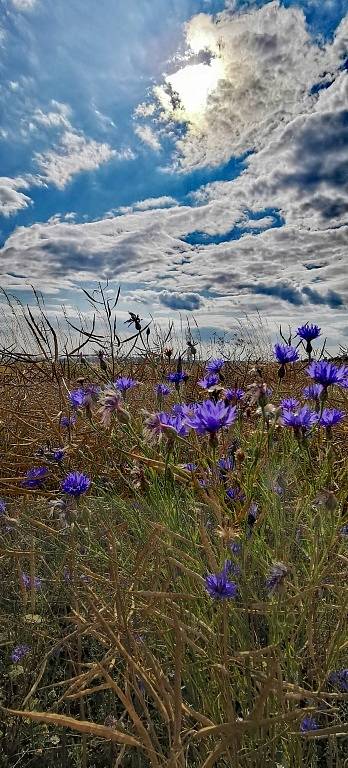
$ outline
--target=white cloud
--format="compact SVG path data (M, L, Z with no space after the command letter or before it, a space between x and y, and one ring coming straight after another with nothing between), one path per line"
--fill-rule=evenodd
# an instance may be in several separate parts
M215 58L212 63L220 60L224 72L215 89L208 95L206 107L199 119L187 124L187 130L177 142L178 162L181 168L187 170L208 165L214 166L228 161L231 156L261 148L267 143L271 133L297 115L311 110L313 98L309 93L310 86L322 77L323 70L328 74L336 71L346 43L347 23L343 22L338 30L333 44L320 45L310 37L303 12L297 7L284 8L276 1L240 14L220 13L217 18L202 13L192 18L186 25L187 42L194 51L208 47ZM173 118L182 119L182 110L170 108L171 100L164 86L156 86L155 92L162 107L161 121L170 123ZM189 99L189 94L185 93L185 104Z
M46 180L62 190L74 175L83 171L88 171L96 169L101 165L111 159L116 157L120 158L122 155L112 148L106 143L100 143L68 129L62 136L59 145L53 149L42 153L36 153L35 157L36 161Z
M12 3L15 8L20 11L24 11L31 10L36 4L37 0L12 0Z
M140 138L142 142L146 144L152 149L157 152L161 150L161 144L150 125L137 125L134 129L136 135Z
M30 198L22 192L18 191L21 189L28 189L28 182L23 178L17 177L19 178L0 177L0 215L9 216L14 213L29 206L32 202Z

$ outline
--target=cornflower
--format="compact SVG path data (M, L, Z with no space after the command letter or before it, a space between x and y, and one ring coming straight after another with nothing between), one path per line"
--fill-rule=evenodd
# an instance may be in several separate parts
M304 733L310 732L318 729L319 725L318 724L314 718L308 715L301 721L300 726L300 730L303 734Z
M205 586L207 591L211 598L219 600L228 599L233 599L236 597L238 589L236 584L228 579L226 571L224 569L221 573L215 574L208 574L205 579Z
M60 418L60 426L66 428L67 428L71 427L75 425L77 420L76 414L72 414L72 416L70 417L63 415Z
M236 407L227 406L221 401L215 402L208 400L203 403L197 405L193 415L186 418L186 425L201 434L216 435L217 431L221 429L226 428L233 424L236 418Z
M181 383L186 381L188 378L188 374L184 372L176 371L178 372L172 372L167 375L167 380L172 383L174 383L176 389L178 390L180 386Z
M284 563L280 562L275 562L272 567L269 575L266 581L266 585L267 589L271 592L275 592L283 583L286 576L287 576L288 570Z
M120 377L115 380L114 385L119 392L125 392L137 386L138 386L139 382L131 378L127 377Z
M187 436L188 430L186 425L181 416L165 412L157 412L148 416L144 423L145 434L152 439L156 438L160 441L164 435L169 438L174 438L178 436L183 437Z
M332 431L332 427L342 422L345 417L345 413L344 412L334 408L332 409L324 408L320 416L318 421L319 425L325 428L328 436L331 436Z
M315 382L321 384L323 388L322 396L323 400L326 396L328 387L333 385L344 386L344 382L348 375L348 367L344 365L338 368L337 366L330 362L322 361L313 361L308 367L307 371L310 377L314 379Z
M309 360L310 360L313 349L311 342L315 339L319 337L321 333L321 328L314 324L309 324L307 323L297 329L297 334L302 340L306 341L306 351L308 355Z
M282 365L293 362L297 361L299 357L297 350L289 345L282 345L278 343L274 345L274 354L278 362Z
M26 473L26 477L22 482L22 486L29 489L35 489L41 487L43 482L44 482L45 478L48 473L47 467L35 467L30 469Z
M225 363L225 360L221 359L212 359L212 360L208 362L206 366L206 370L208 373L215 374L219 374Z
M282 400L280 404L280 407L285 410L289 410L292 411L296 410L299 406L300 405L299 401L295 398L290 397Z
M61 490L65 493L71 496L75 497L79 497L89 489L91 482L90 478L82 473L74 471L67 474L63 480L61 486Z
M21 574L21 580L24 587L29 590L33 587L36 591L41 589L42 583L42 581L40 577L36 576L32 580L31 576L24 572L22 573Z
M167 395L171 394L171 389L166 384L162 383L158 383L155 387L154 390L156 395L160 398Z
M304 435L318 420L318 414L314 412L307 406L304 406L298 411L283 410L282 415L282 421L283 425L294 429L295 434L299 435L301 429Z
M113 385L109 385L101 394L99 398L100 407L98 411L100 415L100 420L103 426L107 428L110 426L113 414L115 415L118 421L124 424L128 424L130 420L130 415L125 408L121 394L117 391Z
M210 389L219 384L219 377L217 374L213 373L209 374L205 377L197 382L200 387L204 389Z
M245 395L245 391L243 389L239 388L232 388L230 389L226 389L224 393L224 400L228 403L235 401L233 402L238 402L242 400L243 399Z
M17 663L23 659L30 651L31 649L29 645L25 644L20 644L13 649L11 653L11 659L13 663Z

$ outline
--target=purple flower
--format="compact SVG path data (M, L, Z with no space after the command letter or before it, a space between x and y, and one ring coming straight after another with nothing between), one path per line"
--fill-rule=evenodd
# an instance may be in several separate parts
M198 466L196 464L192 463L186 463L188 464L184 464L183 467L184 469L192 473L196 471L198 468Z
M63 460L64 456L64 450L62 449L58 449L53 452L52 456L54 460L55 461L60 462Z
M188 374L184 372L172 372L167 375L167 380L173 383L177 386L181 385L179 384L186 381L188 377Z
M330 684L334 685L344 692L348 693L348 668L344 668L334 672L330 674L329 678Z
M254 501L253 501L250 506L249 510L248 511L248 515L247 522L250 528L251 529L252 529L259 515L259 508L258 504Z
M65 493L71 496L78 497L89 489L91 482L90 478L82 473L74 471L67 474L63 481L61 485L61 490Z
M68 416L62 415L60 418L60 425L65 428L68 428L73 426L76 424L77 418L75 414L71 414L73 415L69 418Z
M209 373L214 374L218 374L221 370L225 363L225 360L221 359L213 359L207 363L206 367L206 371Z
M228 458L230 457L224 458L223 457L218 460L217 465L221 472L221 474L223 474L229 471L233 470L235 463L233 458Z
M240 555L242 550L242 546L240 542L236 540L234 541L230 541L229 546L230 549L232 554L236 556L238 556Z
M86 395L84 389L80 388L75 390L74 390L69 393L69 398L72 408L77 409L85 406L85 401Z
M110 426L112 420L112 416L115 415L118 421L124 424L128 424L130 420L130 415L124 407L124 402L120 393L116 389L114 385L110 385L104 389L99 398L100 407L98 411L100 415L100 420L103 426L107 428Z
M4 499L0 498L0 515L5 515L6 513L6 501L5 503Z
M163 383L159 383L155 386L154 390L157 397L161 397L169 395L171 393L171 389L165 384Z
M237 594L237 586L235 583L228 580L226 572L222 571L221 573L207 575L205 579L205 586L207 591L211 598L220 600L223 599L228 599L235 598Z
M164 412L158 412L150 415L145 422L145 428L148 434L155 437L160 438L164 435L171 437L176 436L185 437L188 433L188 428L180 415Z
M296 410L299 406L300 405L299 401L295 398L290 397L282 400L280 404L281 408L285 410L289 410L291 411Z
M324 408L321 415L319 418L319 425L328 429L342 422L345 417L345 413L337 409L332 409Z
M118 391L124 392L138 386L139 382L131 378L127 377L119 377L119 378L115 380L114 385Z
M198 384L201 388L208 389L212 388L219 384L219 378L217 374L213 373L209 374L204 378L198 381Z
M310 377L314 379L315 382L321 384L325 391L329 385L341 385L348 376L348 367L344 366L338 367L331 362L321 361L313 361L308 367L307 371Z
M321 329L318 325L312 324L307 323L297 329L297 335L302 339L308 342L310 342L319 337L321 333Z
M304 733L316 730L320 727L319 726L315 719L308 715L301 721L300 726L300 730L303 734Z
M22 583L25 588L29 590L33 587L36 590L40 590L42 585L41 577L35 576L33 582L31 576L24 572L21 575L21 577Z
M303 406L298 412L287 410L283 410L282 415L282 422L284 426L292 427L294 429L308 429L318 422L318 415L309 408L307 406Z
M226 489L226 494L229 499L231 500L235 500L242 501L245 499L245 495L241 492L240 488L231 488L233 487Z
M47 467L34 467L26 472L26 476L22 483L22 486L31 489L35 489L41 487L42 484L48 472Z
M175 404L172 409L173 414L177 416L179 416L183 419L189 416L192 416L194 412L196 407L195 403L189 405L180 403L179 404Z
M20 644L13 649L11 655L11 659L13 663L17 663L23 659L30 651L31 649L29 645L25 644Z
M314 384L309 385L303 389L303 396L308 400L317 400L320 398L321 394L323 391L323 387L322 385L318 383L314 383Z
M239 388L233 388L225 390L224 397L225 401L229 403L234 401L238 402L242 400L245 395L245 391L243 389Z
M287 363L293 362L297 361L299 357L298 353L296 349L288 345L282 345L277 343L274 347L274 354L277 360L281 365L285 365Z
M228 427L236 420L236 407L227 406L221 401L215 402L208 400L203 403L197 405L194 414L186 419L186 424L191 428L195 430L200 434L214 434L220 429Z
M266 581L266 586L269 591L272 592L276 591L283 582L288 572L287 568L282 562L278 562L273 564L269 575Z

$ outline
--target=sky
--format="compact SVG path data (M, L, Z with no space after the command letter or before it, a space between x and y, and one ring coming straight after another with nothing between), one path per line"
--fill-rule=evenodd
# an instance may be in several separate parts
M31 303L31 284L44 294L49 314L60 316L62 302L71 313L83 306L82 288L92 289L98 281L109 280L111 290L121 284L120 315L132 310L165 326L169 318L194 317L203 335L233 329L241 319L262 315L275 335L278 325L296 327L304 322L319 322L333 350L348 346L348 0L256 0L97 0L0 0L0 287Z

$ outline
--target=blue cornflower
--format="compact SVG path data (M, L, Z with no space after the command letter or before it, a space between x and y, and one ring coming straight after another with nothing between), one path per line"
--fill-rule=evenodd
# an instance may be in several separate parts
M42 484L48 472L47 467L34 467L26 472L26 476L22 483L22 486L31 489L35 489L41 487Z
M82 473L74 471L67 474L63 481L61 485L61 490L65 493L72 496L77 497L84 493L89 489L91 482L90 478Z
M248 515L247 522L250 528L252 529L259 515L259 506L257 502L253 501L250 506L249 510L248 511Z
M171 389L165 384L163 383L159 383L155 386L154 390L157 397L167 396L171 393Z
M318 325L306 323L297 329L297 335L302 339L308 342L310 342L319 337L321 333L321 329Z
M6 514L6 503L4 499L0 498L0 515L2 515Z
M285 365L287 363L293 362L297 361L299 357L298 353L296 349L288 345L282 345L278 343L274 345L274 354L277 360L281 365Z
M192 415L194 412L197 404L193 403L188 405L184 403L178 403L180 404L175 404L172 409L173 414L177 416L179 416L183 419L187 417Z
M233 470L235 463L234 459L229 457L225 458L223 457L218 460L217 464L222 474L223 474L229 471Z
M272 592L276 591L283 582L287 575L288 571L287 567L282 562L278 562L273 564L269 575L266 581L266 586L269 591Z
M76 424L77 418L75 414L71 414L73 415L69 418L68 416L62 415L60 418L60 425L65 428L68 428L73 426Z
M308 715L301 721L300 726L300 730L303 734L304 733L316 730L320 727L314 718Z
M33 581L31 577L31 576L24 572L21 574L21 578L23 586L27 589L31 589L33 585L35 590L40 590L42 585L42 581L40 577L36 576L35 576Z
M85 391L81 388L74 390L69 393L69 398L71 406L75 409L77 409L84 406L85 404L85 396L86 398Z
M229 544L229 547L233 555L238 556L241 554L242 548L240 541L236 540L231 540Z
M176 415L172 413L162 412L159 412L152 414L145 420L145 429L149 436L161 439L163 435L170 437L174 437L177 435L181 437L186 437L188 433L188 429L184 421L180 415Z
M319 400L320 396L323 391L323 387L322 385L318 383L314 383L307 386L303 389L303 396L308 400Z
M29 645L25 644L20 644L13 649L11 653L11 659L13 663L17 663L23 659L30 651L31 649Z
M208 593L213 599L219 599L217 600L236 598L238 588L236 584L228 580L226 572L222 571L221 573L207 575L205 579L205 586Z
M178 387L181 383L186 381L188 377L188 374L184 372L172 372L167 375L167 380L173 383Z
M206 371L209 373L214 374L218 374L221 370L225 363L225 360L221 359L213 359L207 363L206 367Z
M348 693L348 668L344 668L334 672L330 674L329 678L330 684L334 685L344 692Z
M318 422L321 426L327 429L331 429L331 427L336 425L342 422L345 417L345 413L344 412L334 408L332 409L324 408Z
M186 418L186 424L200 434L214 434L219 430L223 428L228 427L236 420L236 407L229 406L225 406L224 402L220 401L215 403L209 399L203 403L197 405L193 415Z
M314 413L308 406L303 406L298 412L287 410L283 410L282 415L282 422L284 426L291 427L296 430L300 429L308 429L318 422L318 414Z
M245 495L241 492L240 488L231 488L233 487L226 489L226 494L229 499L231 500L235 500L242 501L245 499Z
M200 387L205 389L209 389L219 384L219 376L216 374L213 373L209 374L205 377L197 382Z
M292 411L297 409L300 404L298 400L295 398L290 397L282 400L280 404L281 408L285 410L289 410Z
M242 400L245 395L245 391L243 389L239 388L231 388L224 391L224 398L227 403L235 401L238 402Z
M192 463L188 463L183 465L183 468L188 471L193 473L194 472L198 469L198 466L196 464Z
M63 460L64 456L64 450L62 449L58 449L54 451L52 455L54 461L60 462Z
M131 378L127 377L120 377L115 380L114 385L119 391L124 392L138 386L139 382Z
M348 367L344 365L338 368L337 366L330 362L322 361L313 361L308 367L307 371L310 377L314 379L317 383L321 384L325 391L329 385L341 385L348 376Z

